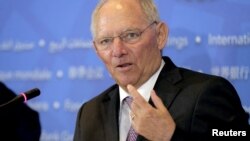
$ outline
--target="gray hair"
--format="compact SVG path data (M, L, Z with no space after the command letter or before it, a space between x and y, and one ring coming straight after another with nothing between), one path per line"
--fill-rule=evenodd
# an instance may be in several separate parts
M142 9L146 16L146 20L147 18L148 22L152 22L155 21L159 22L160 20L156 5L155 6L154 0L138 0L142 8ZM94 37L95 39L96 33L96 22L98 18L99 14L99 11L103 5L107 2L109 1L107 0L100 0L93 12L92 14L91 29L92 37Z

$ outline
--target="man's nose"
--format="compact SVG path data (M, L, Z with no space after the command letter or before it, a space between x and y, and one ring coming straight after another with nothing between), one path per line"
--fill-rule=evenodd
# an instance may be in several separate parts
M116 57L120 57L125 54L127 53L125 45L123 41L118 37L116 37L115 39L114 37L113 44L113 48L112 46L113 52L113 56Z

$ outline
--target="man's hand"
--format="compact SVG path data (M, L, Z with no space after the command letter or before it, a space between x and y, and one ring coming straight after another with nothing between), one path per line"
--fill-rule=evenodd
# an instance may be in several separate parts
M136 88L131 85L128 85L127 87L129 94L133 97L133 101L131 105L131 116L134 116L132 121L132 125L136 132L141 135L145 137L146 139L154 141L166 141L170 140L174 132L176 126L175 123L167 109L164 105L161 100L156 94L154 90L151 93L151 98L155 106L155 107L151 106L139 93L136 89Z

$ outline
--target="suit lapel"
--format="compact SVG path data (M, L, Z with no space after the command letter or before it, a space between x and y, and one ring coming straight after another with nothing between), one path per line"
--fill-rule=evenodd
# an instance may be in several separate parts
M160 97L166 107L169 109L171 108L171 104L173 103L175 98L180 90L180 88L174 85L178 82L181 81L182 78L180 73L179 70L168 57L164 57L165 64L156 82L154 89L159 97ZM146 139L142 136L139 135L137 139L137 141L145 141ZM154 106L154 105L151 98L150 97L149 103Z
M161 98L165 106L169 109L176 96L177 96L180 89L180 88L175 85L178 82L182 80L182 77L179 71L179 70L168 57L164 57L165 64L159 76L155 85L154 89L159 97ZM152 104L151 98L150 100L151 104Z
M119 127L118 123L119 117L119 91L117 87L116 87L108 93L108 97L106 97L103 101L101 109L101 113L103 121L104 126L105 138L101 139L107 141L115 141L119 140Z

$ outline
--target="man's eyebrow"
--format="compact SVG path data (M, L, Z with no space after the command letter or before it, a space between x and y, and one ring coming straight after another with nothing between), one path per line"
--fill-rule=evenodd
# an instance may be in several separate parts
M135 31L140 30L138 27L130 27L126 29L121 32L121 33L124 32L130 31L134 31L137 30Z

